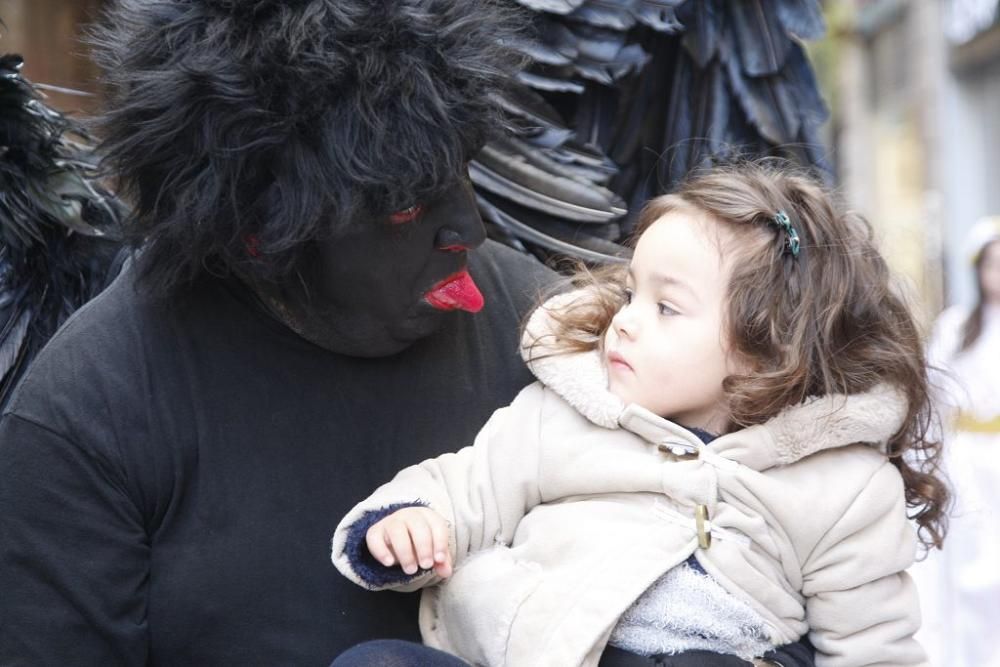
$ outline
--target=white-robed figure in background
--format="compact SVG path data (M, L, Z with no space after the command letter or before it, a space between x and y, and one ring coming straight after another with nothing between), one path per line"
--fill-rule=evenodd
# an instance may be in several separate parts
M955 491L949 533L941 552L936 552L913 569L921 592L924 622L920 637L935 664L951 667L1000 667L1000 643L995 633L1000 627L1000 215L980 220L969 233L968 253L975 270L978 298L974 306L958 305L946 309L936 321L929 344L928 357L944 434L945 465Z

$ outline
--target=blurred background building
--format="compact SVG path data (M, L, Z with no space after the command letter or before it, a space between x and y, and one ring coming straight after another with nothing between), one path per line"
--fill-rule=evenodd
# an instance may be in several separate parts
M0 26L0 53L20 53L25 59L24 75L33 81L50 86L93 93L97 92L97 71L90 59L87 48L80 40L83 27L97 17L104 0L0 0L0 18L5 26ZM53 107L68 112L90 112L98 109L98 98L71 94L52 89L44 91Z
M831 33L818 54L833 112L829 133L839 183L849 202L872 220L883 238L885 253L918 293L926 322L949 303L973 301L974 287L962 240L977 218L1000 211L1000 31L997 0L831 0L826 3Z

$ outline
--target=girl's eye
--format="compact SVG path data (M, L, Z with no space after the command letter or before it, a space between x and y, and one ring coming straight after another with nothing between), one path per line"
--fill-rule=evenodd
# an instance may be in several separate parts
M658 303L658 310L661 315L675 315L679 312L672 308L668 305L664 303Z
M630 304L632 300L633 293L631 289L627 288L623 288L623 297L625 304Z
M389 222L394 225L404 224L412 222L418 218L423 211L423 206L417 204L403 210L392 213L389 217Z

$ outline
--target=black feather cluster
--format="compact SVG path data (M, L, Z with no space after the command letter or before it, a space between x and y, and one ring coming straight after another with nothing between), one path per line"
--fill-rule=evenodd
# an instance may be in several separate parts
M622 262L628 251L616 244L632 236L642 207L651 198L674 189L688 173L702 167L751 157L778 156L812 168L820 177L831 175L819 129L828 114L801 40L819 38L825 30L821 0L515 0L533 10L535 37L516 44L532 63L518 75L519 88L504 95L504 108L516 119L512 140L487 144L469 167L490 236L547 260L567 255L590 263Z
M45 104L30 82L21 76L22 57L11 54L0 56L0 405L6 402L9 393L31 359L72 312L103 289L115 272L120 243L117 237L124 207L99 184L94 157L82 128Z
M132 239L144 245L141 262L152 285L165 291L191 280L206 267L233 269L272 281L290 275L304 256L304 243L363 220L425 200L453 182L469 159L499 125L491 94L520 62L508 44L517 24L511 12L489 0L120 0L91 38L110 87L110 105L102 121L106 155L133 207ZM252 236L260 258L250 257L245 242Z

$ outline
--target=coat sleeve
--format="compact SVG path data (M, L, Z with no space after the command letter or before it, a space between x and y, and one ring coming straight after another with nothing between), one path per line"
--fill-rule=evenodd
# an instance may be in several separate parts
M545 391L539 382L524 389L509 406L497 410L478 434L472 446L428 460L403 470L350 511L339 524L333 537L332 559L337 568L352 581L372 590L389 589L411 591L438 582L432 571L422 571L413 576L403 576L398 567L384 568L371 557L364 545L364 534L375 521L402 507L420 505L434 509L446 518L451 528L449 540L454 564L458 566L467 555L500 542L509 544L520 520L541 498L538 486L541 410Z
M116 462L44 426L8 413L0 423L0 591L0 665L54 665L59 664L145 666L148 658L147 589L149 566L149 544L141 513L126 491L123 474Z
M809 637L816 649L816 666L821 667L902 666L927 665L925 653L913 637L920 625L919 601L915 587L905 569L913 563L916 549L915 533L907 517L902 479L894 466L888 461L880 466L843 514L821 539L803 565L803 593L806 597L806 617L810 630Z

